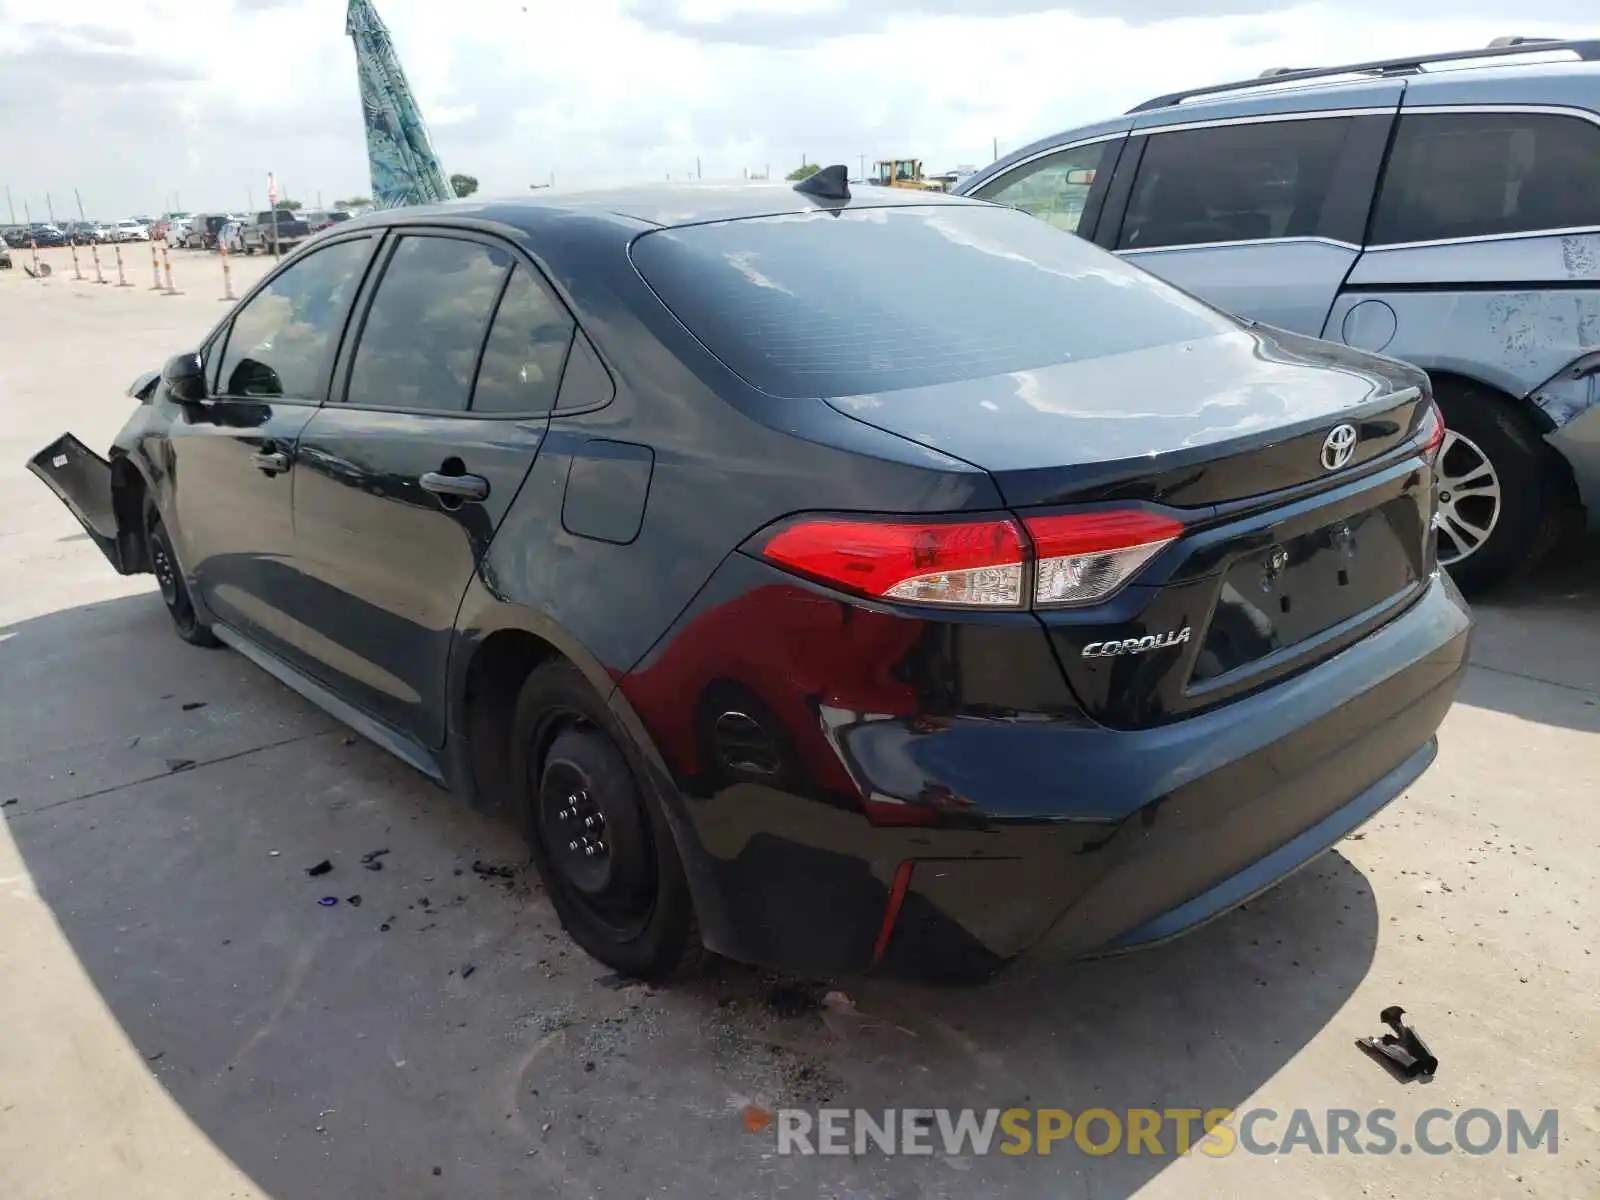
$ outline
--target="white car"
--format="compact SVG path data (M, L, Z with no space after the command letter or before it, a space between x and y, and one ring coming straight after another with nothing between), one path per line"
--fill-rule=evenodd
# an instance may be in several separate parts
M119 242L150 241L149 227L139 222L130 220L118 222L113 231L113 240Z
M243 254L245 250L242 233L244 222L239 220L230 220L222 228L218 236L219 241L226 249L229 254Z
M180 218L172 221L168 228L165 241L171 246L181 247L185 245L192 226L192 218Z

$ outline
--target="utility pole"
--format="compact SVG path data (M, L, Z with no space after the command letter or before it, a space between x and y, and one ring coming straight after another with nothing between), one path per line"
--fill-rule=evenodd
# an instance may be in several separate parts
M998 160L998 140L995 136L992 141L992 156L991 161L994 161Z
M861 178L865 179L865 155L861 154L859 157L860 161L860 165L859 174Z
M317 200L316 201L316 206L318 210L321 210L322 204L321 192L319 188L316 193Z
M28 225L32 225L31 216L31 212L25 199L24 203L25 221Z
M47 207L47 214L52 225L56 223L53 211L53 206L50 195L47 191L46 195Z
M699 156L696 157L696 179L699 180L702 178L701 171L701 160Z
M9 223L15 226L15 215L10 186L6 184L6 190L9 218Z

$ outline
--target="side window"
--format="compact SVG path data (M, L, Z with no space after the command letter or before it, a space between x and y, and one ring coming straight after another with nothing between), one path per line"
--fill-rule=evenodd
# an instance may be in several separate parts
M498 309L486 345L471 404L474 413L542 415L553 407L575 327L566 309L530 271L520 265L514 269Z
M1371 244L1399 243L1600 225L1600 126L1578 117L1531 113L1402 114L1378 199L1370 239Z
M339 332L339 326L371 250L371 238L359 238L328 245L302 255L253 296L234 314L215 384L217 393L236 396L279 397L317 402L322 373Z
M461 412L466 411L481 348L494 306L512 262L509 253L475 241L435 236L414 235L401 238L384 272L363 323L350 374L346 403L368 407L429 411Z
M1070 149L1032 161L988 183L975 194L980 198L1015 207L1063 231L1075 233L1105 154L1116 142L1100 142Z
M1350 125L1349 118L1312 118L1213 127L1168 133L1150 134L1116 248L1138 250L1158 247L1317 235L1335 167Z

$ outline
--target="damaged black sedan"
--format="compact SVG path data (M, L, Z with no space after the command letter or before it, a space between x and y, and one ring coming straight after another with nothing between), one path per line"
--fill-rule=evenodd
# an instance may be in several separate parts
M978 201L884 188L851 197L841 167L801 185L630 191L372 214L330 230L279 266L198 344L132 385L135 411L105 459L66 434L32 461L120 573L153 572L181 639L230 646L430 777L520 822L561 921L586 951L621 971L656 979L683 973L706 951L812 974L886 970L970 978L1037 947L1078 956L1150 944L1226 911L1312 859L1393 799L1427 768L1464 667L1471 619L1435 556L1436 457L1445 432L1423 375L1396 362L1230 318L1104 252L1017 212Z

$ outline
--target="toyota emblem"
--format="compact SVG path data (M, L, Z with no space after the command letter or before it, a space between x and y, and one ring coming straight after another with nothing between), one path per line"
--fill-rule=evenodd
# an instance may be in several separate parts
M1329 432L1323 443L1320 454L1321 464L1325 470L1332 471L1340 469L1347 465L1353 457L1358 437L1357 431L1354 426L1347 423L1337 426Z

